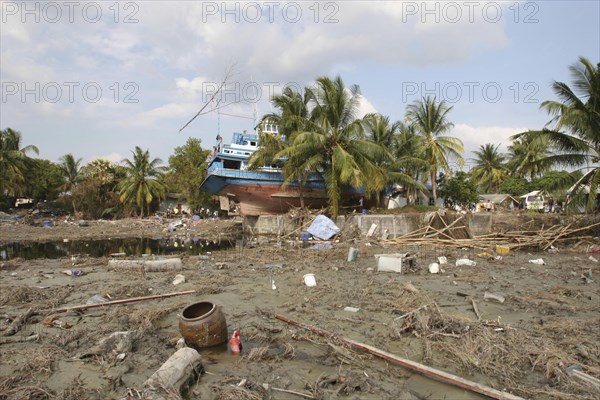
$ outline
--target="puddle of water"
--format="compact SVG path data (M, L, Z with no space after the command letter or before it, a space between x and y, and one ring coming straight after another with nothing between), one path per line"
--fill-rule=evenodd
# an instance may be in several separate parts
M140 256L144 254L166 255L179 254L196 255L232 247L232 242L226 241L216 242L197 237L184 240L173 238L135 238L103 240L88 240L39 242L14 242L0 246L0 260L7 260L15 258L19 258L28 260L41 258L54 259L76 255L86 255L90 257L102 257L117 253L124 253L128 256Z

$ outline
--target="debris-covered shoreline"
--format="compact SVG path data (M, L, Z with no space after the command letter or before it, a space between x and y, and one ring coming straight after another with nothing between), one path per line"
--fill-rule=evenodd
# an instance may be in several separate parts
M79 264L70 258L3 261L0 276L0 399L143 399L145 382L177 351L181 337L178 327L180 312L190 303L207 300L219 305L226 317L229 334L238 329L244 346L240 355L230 354L227 344L199 351L203 370L180 395L172 392L165 398L264 399L310 398L483 399L483 395L433 380L344 344L337 337L348 338L516 397L536 399L600 399L595 379L600 378L600 282L600 242L593 235L583 243L562 241L560 246L547 249L519 246L507 251L486 244L486 250L435 243L402 241L352 235L347 227L324 246L315 246L293 237L239 241L238 246L204 255L152 257L156 261L178 259L182 262L130 263L107 257L87 259ZM416 263L408 269L379 273L377 254L412 254ZM335 334L326 338L275 318L276 314ZM46 240L59 239L73 227L36 228ZM127 341L117 349L105 346L106 340L117 332L127 332ZM123 300L124 304L73 309L99 297L111 302ZM134 237L141 225L128 221L118 229ZM307 286L304 275L313 274L315 286ZM155 224L163 235L168 223ZM17 324L19 329L8 337L6 332ZM566 229L556 227L554 238ZM76 269L80 274L61 273ZM175 292L184 295L162 297Z

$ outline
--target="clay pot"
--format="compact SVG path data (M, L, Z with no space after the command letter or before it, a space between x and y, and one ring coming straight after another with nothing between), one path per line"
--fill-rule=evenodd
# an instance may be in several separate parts
M191 347L200 348L210 347L222 344L226 342L228 338L226 319L219 306L207 301L203 301L189 305L183 309L179 322L179 330L187 345Z

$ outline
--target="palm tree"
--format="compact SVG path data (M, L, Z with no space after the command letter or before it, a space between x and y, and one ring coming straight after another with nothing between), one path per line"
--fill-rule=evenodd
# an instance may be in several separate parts
M424 186L415 180L411 174L407 173L414 164L420 161L416 156L416 154L407 152L404 146L407 142L402 144L398 141L406 137L400 135L406 131L406 126L400 122L391 123L389 117L378 114L367 114L363 119L364 128L368 139L384 148L388 149L391 155L375 161L383 170L387 179L386 185L397 184L401 184L405 187L413 187L424 189ZM382 206L385 189L378 191L377 202L378 207Z
M507 169L504 163L504 156L498 152L499 144L495 147L493 144L487 143L487 144L479 146L479 150L473 152L477 156L473 160L476 164L472 171L472 175L476 184L484 189L488 193L492 192L497 193L500 185L507 175Z
M302 94L290 87L286 87L281 94L273 96L271 101L274 106L279 109L279 113L271 113L263 116L259 125L259 140L261 145L252 155L249 160L250 164L249 168L254 170L268 165L278 165L282 167L284 175L289 178L286 183L294 181L298 184L300 206L304 208L304 184L310 172L294 164L293 160L288 160L284 163L282 158L276 156L289 146L290 137L295 133L301 130L306 124L309 112L308 107L309 98L307 89ZM274 135L272 131L264 129L266 125L278 126L278 133Z
M74 156L70 153L63 156L59 159L59 167L65 179L65 183L64 188L71 193L76 186L81 176L81 169L80 165L82 160L81 158L75 160ZM72 204L74 213L76 209L74 198Z
M553 117L541 131L529 131L514 136L517 138L530 136L537 137L544 137L550 144L554 150L554 154L545 157L542 161L557 165L580 167L580 171L585 171L583 176L576 184L572 193L589 192L586 208L590 211L594 208L600 182L600 169L598 165L600 158L600 63L594 64L584 57L580 57L578 63L571 66L572 88L565 83L555 81L552 85L553 90L559 99L558 101L551 100L543 102L540 107Z
M162 181L156 178L166 169L158 166L163 161L157 157L150 162L150 156L148 150L144 151L137 145L133 153L133 161L126 159L122 161L125 163L126 177L119 183L120 197L120 201L124 203L135 204L139 207L141 212L140 216L143 218L144 214L144 205L146 205L149 215L151 202L156 198L160 199L164 198L166 187Z
M401 182L405 190L406 201L410 206L416 199L419 191L429 193L422 182L426 182L426 176L429 166L425 158L424 142L422 137L416 133L413 125L405 124L401 122L399 125L399 133L396 139L396 146L393 150L393 155L395 159L394 167L408 176L413 180Z
M30 145L21 148L21 144L22 136L20 132L7 127L5 130L0 130L0 195L15 195L22 192L24 184L24 176L26 169L30 167L33 160L28 157L27 153L32 152L39 155L39 151L36 146Z
M302 130L293 134L290 139L290 145L277 154L277 158L286 158L293 168L321 174L324 179L333 216L337 216L340 209L342 190L345 185L364 189L368 194L382 189L385 185L386 179L384 171L376 162L389 155L386 149L364 137L362 123L356 117L360 94L358 86L345 87L340 76L333 79L326 77L319 77L314 88L308 89L308 96L313 107L310 116ZM290 176L286 176L286 181L291 181Z
M281 159L276 159L275 155L287 147L289 139L293 134L301 130L305 125L309 115L308 106L309 98L306 89L304 94L297 91L290 87L286 87L283 91L281 95L276 95L272 97L271 101L274 106L279 109L279 113L270 113L263 116L259 125L259 136L261 145L252 155L249 161L253 170L267 165L283 163ZM277 126L279 135L274 135L272 131L264 129L266 125L270 125Z
M551 168L551 164L546 161L550 153L549 141L547 137L538 135L524 135L514 139L512 144L508 148L508 159L507 166L513 176L520 177L528 177L530 180L536 178L540 177Z
M409 123L412 124L416 132L423 137L423 143L426 160L429 164L429 170L432 189L432 194L435 202L437 198L437 187L436 178L438 169L442 168L446 174L450 174L449 161L450 158L455 158L461 165L463 161L462 155L464 152L462 140L452 136L444 136L443 134L451 130L455 126L447 118L448 113L451 111L452 107L448 107L444 100L438 103L435 98L427 97L417 101L407 107L406 118Z

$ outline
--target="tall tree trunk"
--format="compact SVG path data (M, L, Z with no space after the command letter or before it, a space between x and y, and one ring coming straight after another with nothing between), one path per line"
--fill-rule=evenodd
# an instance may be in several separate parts
M300 202L300 206L301 208L305 208L304 193L304 184L302 179L299 179L298 182L298 186Z
M432 188L432 191L434 206L436 205L437 197L437 188L436 181L435 176L436 178L436 173L435 169L431 171L430 176Z

